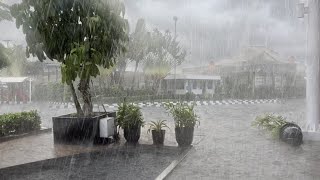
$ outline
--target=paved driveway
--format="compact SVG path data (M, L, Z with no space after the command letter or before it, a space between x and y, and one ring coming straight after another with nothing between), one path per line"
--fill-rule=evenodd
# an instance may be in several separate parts
M169 179L255 179L264 179L268 180L273 179L295 179L299 180L316 179L320 179L320 142L305 142L301 147L297 148L292 147L273 139L269 135L257 130L250 125L255 116L258 114L269 112L279 113L287 117L289 121L294 121L303 126L304 125L305 107L303 100L292 100L282 104L263 104L251 106L228 106L212 108L208 107L196 108L201 116L201 125L197 130L197 134L202 134L204 137L202 141L197 144L184 161L174 170Z

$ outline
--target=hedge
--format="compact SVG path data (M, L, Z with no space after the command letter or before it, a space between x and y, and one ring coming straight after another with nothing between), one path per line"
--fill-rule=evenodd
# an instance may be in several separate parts
M0 137L25 133L40 129L40 125L41 123L40 117L37 112L38 111L32 111L28 112L12 113L0 115Z

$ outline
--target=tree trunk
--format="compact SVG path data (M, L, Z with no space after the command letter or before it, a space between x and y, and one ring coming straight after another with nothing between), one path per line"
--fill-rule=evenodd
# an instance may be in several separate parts
M82 108L84 115L84 116L88 117L88 116L92 115L93 109L92 101L90 91L90 83L89 85L90 79L88 78L86 79L81 79L79 85L78 89L81 93L82 94L83 102L84 103Z
M73 100L75 104L77 112L78 115L83 116L84 114L81 108L81 106L78 100L75 90L73 83L72 83L69 85L70 87L73 98Z
M137 74L138 64L139 66L139 61L136 61L135 69L132 83L132 90L135 86L135 83Z
M124 65L124 66L120 68L120 73L119 77L120 75L119 86L122 87L123 87L125 73L126 67L126 65Z

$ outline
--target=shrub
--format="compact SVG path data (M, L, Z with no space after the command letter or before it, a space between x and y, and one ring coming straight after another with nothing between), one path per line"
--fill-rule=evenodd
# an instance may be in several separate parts
M255 121L252 122L252 126L264 129L270 132L271 132L272 136L275 138L279 137L279 135L281 127L287 123L286 119L284 117L277 115L270 114L266 114L266 115L257 116L255 120Z
M25 133L36 130L39 130L41 122L40 117L37 112L38 111L31 111L29 112L13 113L0 115L0 137L5 136L19 134Z
M165 107L173 117L175 122L175 126L178 127L193 127L199 122L197 114L194 111L194 105L190 105L182 103L178 103L175 105L171 103L167 103L166 105L165 103Z
M147 132L150 133L148 132L154 131L161 132L161 130L165 129L163 128L168 128L169 130L169 128L166 123L166 120L159 120L157 121L151 121L149 124L149 128Z
M117 118L118 124L121 128L126 129L126 128L129 129L140 127L144 125L144 123L141 110L140 109L140 108L132 104L128 104L125 102L119 105L118 114Z

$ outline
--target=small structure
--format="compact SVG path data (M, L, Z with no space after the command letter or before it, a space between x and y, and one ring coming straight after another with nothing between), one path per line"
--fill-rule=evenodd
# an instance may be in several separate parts
M22 102L26 103L27 101L31 102L32 88L31 79L27 77L0 77L0 102Z
M215 87L218 82L220 82L221 78L220 76L216 76L198 75L183 74L179 74L177 75L176 76L176 94L181 95L189 93L192 93L197 95L201 95L208 94L213 95L215 92ZM174 75L168 75L164 80L164 87L163 87L167 93L175 94L174 93L174 85L175 81L174 79Z

